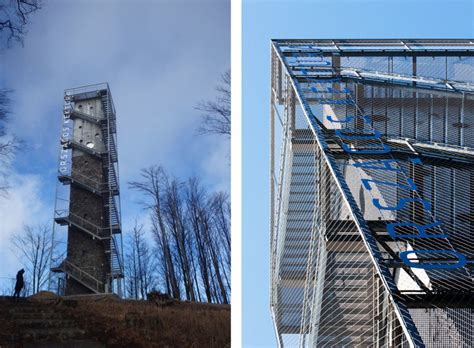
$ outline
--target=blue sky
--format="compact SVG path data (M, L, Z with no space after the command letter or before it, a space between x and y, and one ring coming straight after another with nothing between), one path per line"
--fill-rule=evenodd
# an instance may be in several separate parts
M193 108L199 101L215 98L214 88L221 74L230 67L230 3L225 0L117 0L93 0L67 1L49 0L41 11L33 16L23 47L19 45L0 53L0 85L13 89L13 114L10 130L25 141L26 147L15 160L11 181L13 187L7 200L0 200L0 251L1 259L0 277L14 277L19 266L18 260L9 249L9 237L20 230L24 223L52 223L58 158L59 134L62 117L63 90L67 88L109 81L117 112L123 231L128 230L135 217L143 214L137 202L140 198L137 193L127 188L127 182L138 178L140 169L155 164L161 164L170 172L183 179L199 173L211 189L229 190L229 153L227 140L213 136L205 137L196 135L200 112Z
M474 38L474 1L416 0L363 0L353 1L335 0L287 1L243 0L242 71L243 104L242 109L243 158L242 179L242 213L243 217L242 228L242 273L242 326L244 347L275 347L276 343L269 308L269 226L269 123L270 39L312 38Z

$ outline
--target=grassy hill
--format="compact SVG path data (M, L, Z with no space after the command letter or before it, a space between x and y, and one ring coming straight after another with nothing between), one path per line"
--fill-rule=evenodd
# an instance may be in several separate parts
M112 295L64 297L59 298L50 293L43 292L29 298L17 300L10 297L0 297L0 347L66 347L70 348L83 347L168 347L230 347L230 306L174 301L161 301L124 300Z

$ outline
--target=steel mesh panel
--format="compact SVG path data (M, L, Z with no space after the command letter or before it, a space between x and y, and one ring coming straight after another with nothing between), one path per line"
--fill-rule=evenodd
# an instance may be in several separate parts
M321 46L306 43L274 45L272 69L286 76L284 82L272 80L273 103L285 105L284 164L280 168L286 173L280 181L275 210L279 222L272 231L277 237L271 248L276 251L272 277L272 305L279 342L285 346L350 347L403 347L413 345L422 347L467 346L472 342L472 296L474 292L471 262L474 258L472 200L474 157L472 148L473 95L469 83L474 77L471 57L443 55L441 50L432 56L413 57L413 42L406 46L407 56L360 56L340 57L331 53L346 54L340 42ZM381 158L395 165L386 171L368 164ZM462 254L467 261L464 267L457 267L453 255ZM416 226L429 226L420 239ZM422 48L437 51L434 42ZM283 94L275 93L279 85L284 85ZM376 149L385 156L372 156ZM350 45L350 50L368 47ZM406 260L401 258L402 254L411 255ZM436 267L423 267L432 263Z
M467 348L472 347L472 342L474 342L474 313L472 309L446 308L441 309L425 308L410 309L410 311L426 346L436 348L454 347Z
M343 201L334 179L330 173L312 132L308 129L301 108L290 95L286 107L286 136L282 147L285 152L282 186L281 212L279 222L282 233L278 235L275 283L275 316L280 334L285 345L318 346L372 346L377 338L381 342L386 340L387 331L394 340L405 342L404 335L385 294L380 288L369 256L350 217L349 209ZM376 310L383 311L388 316L381 316ZM376 309L375 303L384 308Z

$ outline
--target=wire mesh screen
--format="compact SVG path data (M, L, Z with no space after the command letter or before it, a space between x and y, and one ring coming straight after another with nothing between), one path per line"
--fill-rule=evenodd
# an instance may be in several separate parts
M474 122L474 92L470 91L474 73L471 57L436 54L432 57L407 55L342 57L309 44L279 45L274 42L272 69L273 110L284 109L277 184L273 186L272 266L272 309L279 341L282 346L319 347L471 347L473 340L473 286L474 235L473 216Z

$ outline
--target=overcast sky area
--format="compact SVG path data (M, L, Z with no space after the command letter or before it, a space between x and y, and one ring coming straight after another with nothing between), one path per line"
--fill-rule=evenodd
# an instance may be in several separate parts
M229 191L230 181L229 140L215 136L200 136L196 134L200 119L200 112L194 109L199 101L212 99L216 96L215 87L222 73L230 68L230 6L227 0L162 0L120 1L104 0L56 1L50 0L32 19L23 44L0 52L0 87L13 89L12 118L9 129L25 142L25 148L16 158L10 180L12 187L8 199L0 199L0 277L14 277L20 266L19 261L10 249L10 236L20 231L24 224L47 223L53 225L54 201L57 178L59 141L62 113L64 89L103 82L109 82L117 113L118 127L118 139L123 231L127 232L136 217L147 220L138 202L141 198L139 194L128 189L127 182L139 179L140 169L156 164L162 165L170 173L183 180L193 175L200 176L208 189ZM5 279L0 278L0 290L3 286Z

